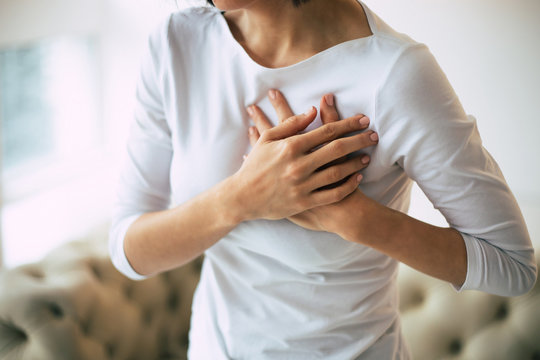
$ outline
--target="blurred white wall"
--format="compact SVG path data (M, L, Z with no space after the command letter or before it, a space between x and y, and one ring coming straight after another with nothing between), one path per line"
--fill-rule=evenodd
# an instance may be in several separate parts
M168 13L178 8L173 0L53 0L45 2L36 0L0 0L0 49L27 45L43 39L76 35L89 36L97 40L98 54L98 81L101 85L100 105L94 120L104 128L104 142L101 157L81 160L68 168L53 169L62 180L54 182L49 181L38 193L3 204L2 215L3 251L6 265L11 266L39 259L46 252L63 242L83 236L97 226L109 220L111 207L115 194L117 161L127 130L127 125L131 117L131 111L141 49L150 28ZM74 126L74 138L82 131L81 127ZM33 175L34 181L43 182L37 175ZM71 118L72 122L76 123L78 118ZM26 183L33 180L25 178Z
M176 3L172 0L109 0L104 14L103 39L104 71L104 107L106 123L106 133L108 137L109 151L113 156L114 163L119 164L127 132L135 97L135 87L138 75L141 53L146 43L147 37L152 28L169 13L177 9ZM179 3L179 6L186 6L186 3Z
M533 240L540 241L540 161L540 124L538 118L540 100L540 0L519 0L515 1L493 0L364 0L367 5L398 31L406 33L415 39L428 45L442 67L460 98L467 112L476 117L484 145L498 162L525 215ZM440 222L423 197L415 197L411 212Z
M538 139L540 124L537 120L540 101L540 2L536 0L507 1L503 0L392 0L365 0L371 9L378 13L395 28L428 45L438 60L460 98L467 112L476 116L485 146L496 158L512 188L522 201L540 201L540 169L539 165L540 145Z
M107 1L101 0L52 0L48 1L28 0L0 0L0 46L16 45L56 35L73 34L92 34L99 30L103 19L104 5Z

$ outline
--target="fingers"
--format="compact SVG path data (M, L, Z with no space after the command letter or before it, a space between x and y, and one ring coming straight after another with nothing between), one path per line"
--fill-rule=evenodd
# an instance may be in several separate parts
M369 119L363 115L358 115L340 121L329 123L300 136L302 142L301 144L302 150L308 152L308 151L328 142L332 141L344 135L364 130L369 126Z
M263 134L260 136L265 136L267 140L271 141L283 139L298 134L298 132L305 130L309 124L315 120L317 113L316 107L312 107L303 114L290 117L287 120L273 128L269 129Z
M324 190L316 191L313 192L311 198L311 207L326 205L341 201L346 197L352 193L357 189L359 184L362 179L362 175L353 175L340 185L336 187Z
M306 164L310 164L312 169L317 169L335 160L352 153L377 144L378 142L378 134L370 130L355 135L337 139L309 154L306 158Z
M257 128L253 126L251 126L248 130L248 136L250 144L253 148L255 146L260 136L260 134Z
M306 187L312 191L330 185L337 185L337 183L350 176L367 167L369 163L370 159L368 155L358 156L316 172L314 174L309 180Z
M270 101L276 112L279 122L282 123L290 117L295 116L289 105L287 101L281 92L272 88L268 93Z
M248 113L252 118L260 136L267 132L266 136L268 140L280 140L295 135L299 132L304 130L309 124L315 120L317 113L316 109L312 106L306 113L299 115L294 115L287 102L284 96L277 90L273 89L269 91L269 97L272 104L277 113L280 124L273 128L271 122L260 108L256 105L252 105L247 108Z
M327 94L322 97L320 104L320 112L321 120L323 125L329 123L338 121L339 117L335 103L335 99L333 94Z
M273 126L269 119L266 116L262 110L256 105L252 105L248 107L247 106L247 111L250 116L254 122L255 126L258 131L259 134L261 134L265 131L272 128Z

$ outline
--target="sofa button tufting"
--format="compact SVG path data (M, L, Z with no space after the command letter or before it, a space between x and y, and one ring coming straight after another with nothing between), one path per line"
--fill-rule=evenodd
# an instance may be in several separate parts
M179 304L179 297L177 293L173 291L169 295L167 303L168 305L169 310L173 311L177 309Z
M105 348L106 352L109 357L110 358L114 357L115 351L116 351L116 347L112 344L111 343L107 343L105 346Z
M153 317L153 311L150 309L146 309L142 314L142 320L145 325L149 325L152 323Z
M411 307L417 307L423 304L425 300L425 296L424 292L420 291L414 293L411 299Z
M129 283L128 282L124 288L124 294L127 299L131 299L133 296L133 285Z
M49 309L52 315L56 318L61 318L64 316L64 312L61 307L58 304L52 303L50 304L49 305Z
M80 325L81 330L83 334L88 335L90 331L90 318L87 320L81 320Z
M9 346L9 344L17 345L28 340L28 336L27 333L18 327L10 323L0 322L0 339L8 341L8 344L3 344L3 341L0 341L0 350L4 350L3 346Z
M461 352L463 345L462 341L459 339L455 339L451 341L449 347L449 353L453 355L455 355Z
M509 310L508 308L508 304L505 302L503 302L499 307L496 312L495 315L495 320L499 321L504 319L508 317Z
M32 268L34 269L28 269L27 268L26 273L28 276L38 280L42 280L44 278L44 274L42 271Z
M90 271L98 280L103 281L103 275L101 270L97 264L93 263L92 263L90 264L89 265Z

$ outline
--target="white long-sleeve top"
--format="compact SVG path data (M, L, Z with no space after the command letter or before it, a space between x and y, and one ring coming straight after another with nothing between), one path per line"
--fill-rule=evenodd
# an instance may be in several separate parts
M110 254L117 269L133 279L145 278L132 270L123 250L125 231L142 214L179 205L236 172L249 148L247 133L250 121L245 107L257 103L275 124L278 120L266 96L269 88L281 89L295 113L303 112L328 92L334 93L342 119L362 112L371 119L370 128L379 133L379 144L364 151L372 156L359 188L368 196L389 207L407 212L412 181L416 182L452 227L460 231L466 244L468 267L466 281L459 290L474 289L502 295L516 295L527 291L535 283L536 271L533 250L521 212L495 161L483 147L474 119L465 113L458 99L428 48L395 31L364 6L373 35L342 43L294 65L273 69L255 63L235 40L219 10L212 8L194 8L172 14L151 34L141 70L134 121L127 146L127 155L120 182L119 195L110 235ZM189 351L190 359L408 359L408 353L400 335L396 281L397 261L370 248L344 240L333 234L306 230L286 220L273 221L257 220L242 223L206 252L201 279L194 298ZM320 126L319 118L307 130Z

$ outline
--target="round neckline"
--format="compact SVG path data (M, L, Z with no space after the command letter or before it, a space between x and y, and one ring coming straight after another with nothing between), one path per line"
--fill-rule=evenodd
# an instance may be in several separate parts
M343 48L347 48L362 43L367 42L375 36L375 23L367 6L362 3L362 1L358 0L358 2L363 8L371 33L371 35L342 42L332 46L298 62L293 64L281 67L273 68L265 66L259 63L252 58L241 44L235 38L224 15L224 12L217 10L216 12L219 17L219 25L224 28L224 32L227 41L233 45L235 49L248 63L262 71L277 72L293 70L311 63L315 63L328 55L339 51Z

